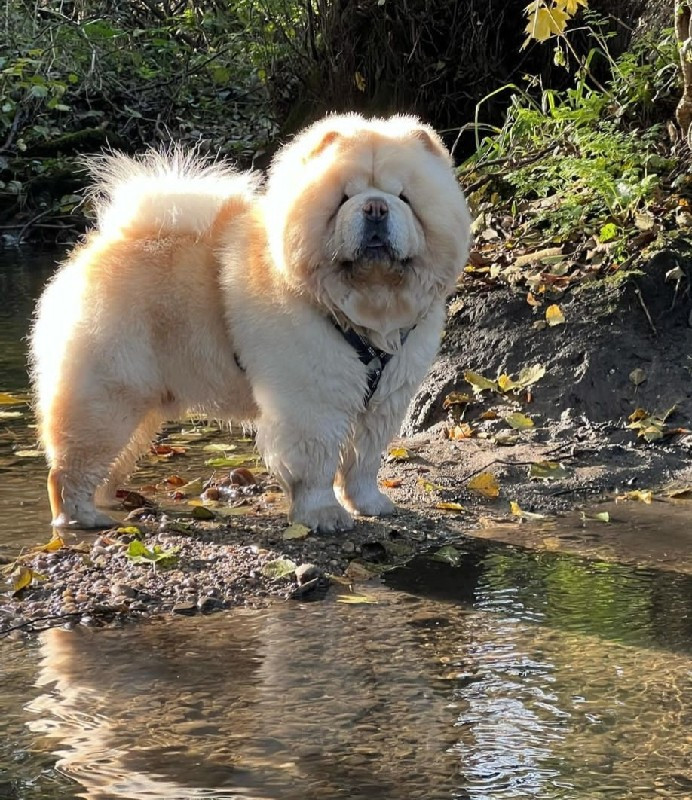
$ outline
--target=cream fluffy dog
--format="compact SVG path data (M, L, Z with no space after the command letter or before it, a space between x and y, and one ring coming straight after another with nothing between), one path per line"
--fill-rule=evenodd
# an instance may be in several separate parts
M397 430L409 402L436 353L445 317L445 300L466 260L470 231L469 213L453 172L450 156L433 130L412 117L367 120L357 115L330 116L307 129L277 155L264 190L252 176L181 154L106 157L95 164L98 226L58 270L39 302L32 340L33 375L41 434L50 468L48 488L55 526L94 527L110 525L112 520L94 507L94 493L101 486L108 494L124 479L162 422L195 407L221 418L254 422L259 450L285 488L291 503L290 518L322 532L350 528L353 514L381 515L393 512L393 504L376 486L381 453Z

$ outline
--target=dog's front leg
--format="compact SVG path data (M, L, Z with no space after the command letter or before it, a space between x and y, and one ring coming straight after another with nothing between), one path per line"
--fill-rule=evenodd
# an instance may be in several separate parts
M338 502L333 488L343 440L347 438L350 430L350 423L345 419L326 414L322 417L313 411L300 416L284 417L280 420L264 415L258 423L257 444L267 464L277 476L288 495L290 503L289 520L301 523L316 531L327 532L352 529L354 519Z

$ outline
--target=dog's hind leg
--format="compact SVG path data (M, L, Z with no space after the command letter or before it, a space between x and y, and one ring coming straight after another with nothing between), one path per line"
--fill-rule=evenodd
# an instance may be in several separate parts
M134 470L138 458L147 451L161 425L164 415L158 411L151 411L140 422L130 440L114 462L106 481L97 488L95 496L97 504L108 505L112 504L118 490Z
M53 399L41 415L41 431L50 468L48 479L48 491L53 517L52 524L57 527L91 528L108 527L114 523L109 516L97 510L94 504L94 492L108 477L114 464L118 463L123 452L136 437L141 424L149 409L145 407L121 387L106 387L102 385L88 399L80 398L80 402L68 391Z

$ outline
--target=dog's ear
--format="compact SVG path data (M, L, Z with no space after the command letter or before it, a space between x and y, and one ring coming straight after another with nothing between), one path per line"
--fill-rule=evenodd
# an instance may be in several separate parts
M412 137L422 142L425 148L430 152L444 159L446 163L451 163L452 159L450 153L437 133L430 128L426 126L415 128L412 132Z
M307 161L318 156L337 140L341 138L340 132L336 130L327 130L313 145L303 160Z

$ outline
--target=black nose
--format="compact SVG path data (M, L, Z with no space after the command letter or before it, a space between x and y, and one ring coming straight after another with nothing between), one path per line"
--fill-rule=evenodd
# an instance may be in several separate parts
M379 197L374 197L366 200L363 206L363 212L367 220L378 222L385 220L388 214L388 206L385 200Z

